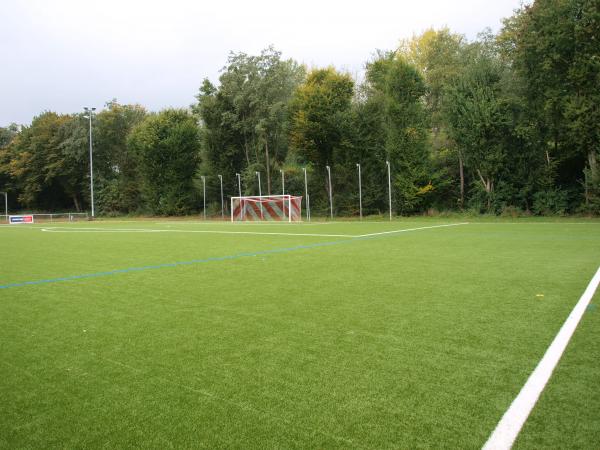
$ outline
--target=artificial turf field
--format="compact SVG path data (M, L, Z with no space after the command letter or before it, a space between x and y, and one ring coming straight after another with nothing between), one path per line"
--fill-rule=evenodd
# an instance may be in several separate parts
M235 224L212 222L153 220L0 226L0 448L481 448L521 388L600 265L600 222L576 220L507 222L422 219L392 221L283 224ZM600 310L596 294L550 382L518 438L515 448L597 448L600 441Z

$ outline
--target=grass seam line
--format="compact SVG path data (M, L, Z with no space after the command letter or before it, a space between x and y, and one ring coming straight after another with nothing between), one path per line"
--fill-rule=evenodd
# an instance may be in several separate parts
M542 358L518 394L502 417L495 429L483 447L483 450L506 450L510 449L542 393L577 327L600 282L600 266L582 295L563 324Z
M244 411L248 411L276 422L283 423L289 426L294 426L293 422L264 410L259 409L247 403L231 400L201 388L196 388L159 375L153 375L154 379L164 383L172 385L203 396L214 401L226 403ZM348 439L325 431L321 429L305 426L296 426L296 429L306 436L312 437L312 435L317 433L335 440L344 442L355 448L365 448L350 439ZM121 362L92 353L97 358L105 361L128 369L143 374L144 370Z
M76 275L11 283L0 285L0 290L5 289L78 280L96 278L113 275L175 267L231 260L247 257L252 257L292 252L293 251L311 249L354 242L361 240L383 238L393 236L393 234L370 234L358 236L346 236L351 239L297 245L292 247L288 247L250 252L244 252L231 255L219 256L191 260L119 269ZM415 228L400 230L396 230L395 233L414 231L453 226L465 225L468 223L456 223L452 224L448 224Z

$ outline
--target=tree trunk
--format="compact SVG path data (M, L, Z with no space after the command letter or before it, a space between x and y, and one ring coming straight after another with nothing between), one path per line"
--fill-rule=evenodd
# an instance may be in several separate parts
M589 194L589 176L588 172L584 169L584 191L585 205L586 209L589 205L589 199L590 201Z
M267 182L267 186L268 194L271 195L271 187L270 166L270 161L269 154L268 139L265 138L265 148L266 164Z
M244 134L244 146L245 154L247 165L248 167L250 164L249 155L247 139L245 133Z
M490 210L491 206L491 195L493 191L493 181L490 179L485 179L482 175L479 169L477 169L477 172L479 176L487 195L487 207L488 211Z
M595 150L591 150L588 154L588 161L590 170L590 174L591 182L594 183L597 181L598 177L598 167L596 154Z
M79 202L77 197L78 196L74 194L73 197L74 204L76 211L76 212L80 212L80 207Z
M585 200L586 208L589 204L590 198L590 187L592 187L592 192L598 181L598 166L596 154L595 150L591 150L588 154L588 163L589 169L588 171L584 170L584 180L585 196Z
M462 157L462 153L460 151L458 152L459 162L460 186L460 208L463 209L464 207L464 165Z

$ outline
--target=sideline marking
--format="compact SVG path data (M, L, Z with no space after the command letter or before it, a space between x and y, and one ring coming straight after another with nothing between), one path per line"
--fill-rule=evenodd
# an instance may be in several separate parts
M84 228L62 227L45 227L40 230L43 232L68 233L193 233L216 234L234 234L259 235L301 236L322 237L360 237L355 235L339 234L298 233L273 232L245 231L202 230L159 229L155 229L133 228L129 229L123 228L92 228L88 227Z
M583 315L595 292L600 282L600 266L583 294L565 321L544 355L513 402L503 416L488 440L483 447L483 450L506 450L510 449L550 378Z
M184 261L120 269L77 275L72 275L54 278L11 283L3 285L0 285L0 289L4 289L68 281L90 278L94 278L126 273L166 268L172 268L180 266L238 259L240 258L292 252L298 250L310 249L354 242L359 240L374 239L381 237L388 237L389 235L367 235L363 236L352 236L348 239L299 245L291 247L240 253L231 255L213 257ZM451 226L462 225L467 223L457 224L450 224L401 230L397 230L397 232L406 231L413 231Z

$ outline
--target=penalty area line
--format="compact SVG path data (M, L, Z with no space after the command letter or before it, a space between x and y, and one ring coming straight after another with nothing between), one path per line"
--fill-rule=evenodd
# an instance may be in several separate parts
M249 235L295 236L312 237L334 237L353 238L357 239L381 236L423 230L464 225L468 225L468 221L461 223L444 224L420 227L400 229L359 235L339 234L309 233L264 232L258 231L238 231L216 230L191 230L169 229L129 228L97 228L87 227L83 228L67 227L45 227L41 229L42 232L65 233L187 233Z
M507 410L484 446L482 450L507 450L511 448L519 433L542 393L577 327L600 282L600 267L599 267L583 294L565 321L544 355L520 391Z
M347 239L306 244L274 249L240 253L231 255L219 256L184 261L118 269L92 273L86 273L79 275L69 275L57 278L24 281L0 285L0 290L3 289L15 288L28 286L95 278L137 272L170 268L223 261L227 261L251 257L282 254L300 250L307 250L357 242L365 242L365 239L375 239L380 236L350 236L344 235ZM439 228L445 225L415 228L414 229L398 230L396 231L414 231L432 228ZM390 234L384 234L380 237L385 237L390 236ZM445 226L460 225L458 224L450 224ZM49 227L45 231L52 231Z
M390 234L400 233L414 231L429 229L458 226L465 225L469 224L469 222L464 222L460 223L444 224L439 225L411 228L388 231L374 233L364 234L355 237L361 238L375 236Z
M323 225L330 225L335 222L314 222L296 221L292 222L282 221L270 221L266 222L254 221L246 221L242 222L238 221L231 222L226 220L227 221L181 221L174 220L170 221L153 222L158 225L210 225L221 225L234 227L243 226L300 226Z
M354 235L340 234L301 233L270 232L248 231L235 231L213 230L191 230L169 229L126 228L94 228L88 227L84 228L64 227L45 227L41 229L42 232L65 233L190 233L213 234L255 235L293 236L314 237L343 237L348 238L359 237Z

